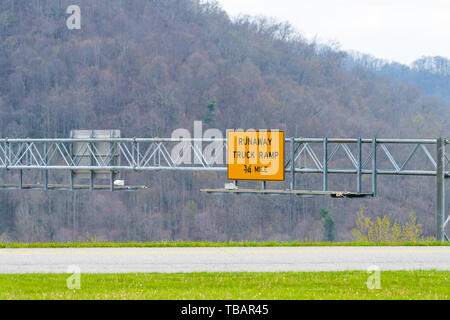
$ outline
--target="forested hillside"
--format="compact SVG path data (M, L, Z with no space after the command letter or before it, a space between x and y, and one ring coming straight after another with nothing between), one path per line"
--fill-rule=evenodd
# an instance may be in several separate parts
M385 76L397 82L407 82L417 86L422 89L425 93L433 95L439 95L450 103L450 59L438 56L432 57L425 56L414 61L410 66L394 62L390 62L367 55L354 53L346 57L346 64L350 69L359 68L363 68L378 75Z
M273 128L285 130L287 136L392 137L433 137L450 134L449 104L437 97L428 96L415 86L377 76L363 68L346 68L346 53L336 48L309 43L287 24L260 18L241 17L232 21L217 4L188 0L92 0L88 1L62 0L1 0L0 5L0 137L67 137L71 129L120 129L125 137L170 136L175 128L191 129L195 120L204 120L204 128ZM350 240L356 212L362 205L368 215L391 214L400 220L406 219L409 211L415 211L428 234L432 234L434 222L434 191L432 179L381 178L380 198L375 201L246 197L213 197L200 194L200 187L224 185L226 176L215 174L149 173L142 175L152 192L129 194L1 191L0 196L0 234L3 239L22 241L54 241L85 240L87 232L101 240L115 241L140 240L322 240L321 208L328 208L336 221L337 240ZM69 30L66 26L66 7L77 3L82 11L82 30ZM310 178L302 178L300 183L307 187Z

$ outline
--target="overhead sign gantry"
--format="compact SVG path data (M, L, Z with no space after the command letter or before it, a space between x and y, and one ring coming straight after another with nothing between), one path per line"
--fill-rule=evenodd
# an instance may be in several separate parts
M254 193L274 195L291 195L304 196L327 195L335 197L377 197L378 175L409 176L426 176L435 178L437 195L436 202L437 240L448 238L443 230L450 221L446 211L445 198L445 182L450 176L449 154L446 149L450 143L450 139L388 139L316 138L272 138L270 145L258 144L255 152L256 164L250 164L250 151L235 143L241 133L237 132L231 148L227 139L119 138L112 130L109 137L76 137L57 139L0 139L0 189L75 190L79 189L120 191L125 190L134 190L142 188L117 184L117 176L124 171L136 172L147 171L210 171L225 172L230 168L223 161L223 154L231 155L230 151L245 152L244 162L248 161L252 172L245 172L245 163L236 163L229 175L229 179L263 180L263 187L259 189L211 190L202 190L211 193ZM346 174L356 177L354 191L330 191L328 177ZM295 184L297 174L317 174L322 176L322 186L317 190L297 190ZM289 177L289 187L282 189L266 189L266 182L283 180L281 174ZM209 150L216 150L213 157L207 157L199 146L203 143L208 144ZM183 154L188 152L196 161L180 162L179 149ZM371 176L370 191L363 187L363 176ZM98 176L109 177L108 183L97 184L95 180ZM87 177L88 183L76 183L78 178ZM262 130L253 138L260 139L266 134ZM8 173L16 182L5 181ZM228 148L227 153L220 152L223 148ZM262 163L270 159L270 166ZM37 178L38 182L33 183L29 181ZM264 166L264 173L269 173L265 178L262 172ZM259 157L261 150L264 157ZM25 174L28 181L23 181ZM278 146L273 145L278 140ZM69 178L64 181L64 176Z

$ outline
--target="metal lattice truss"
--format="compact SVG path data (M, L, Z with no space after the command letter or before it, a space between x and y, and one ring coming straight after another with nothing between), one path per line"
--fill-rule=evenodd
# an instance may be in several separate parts
M226 171L226 139L210 139L111 138L107 139L0 139L0 169L13 170L34 169L38 170L101 171L116 171L131 170L135 171L168 170L193 171ZM327 191L327 177L331 174L356 174L359 182L362 175L403 175L436 176L438 168L437 151L438 139L330 139L292 138L285 141L291 147L286 149L286 172L290 172L292 176L298 173L314 173L323 175L323 189ZM443 140L443 167L445 178L450 176L449 154L445 152L445 145L450 144L449 140ZM291 170L291 163L295 164L295 170ZM210 153L204 152L209 148Z
M376 175L436 176L437 175L438 165L438 158L437 151L438 139L315 139L303 138L297 139L290 138L291 154L286 165L287 171L291 172L290 162L296 163L294 173L317 173L323 175L323 189L327 190L328 174L357 174L359 193L361 188L361 175L374 175L374 184ZM449 156L443 147L443 169L446 177L450 176ZM444 145L449 144L449 140L443 140Z
M142 170L185 169L194 168L198 170L206 169L223 170L225 161L226 139L173 139L151 138L110 138L106 139L0 139L0 169L63 169L67 170L76 169L94 170L105 169ZM308 173L322 173L329 163L338 159L337 155L341 149L354 169L350 170L344 168L336 169L329 168L328 173L356 173L360 166L359 161L359 147L361 150L361 172L371 174L371 166L375 144L377 151L377 162L381 152L386 157L391 168L377 168L379 174L436 176L437 163L436 158L437 139L339 139L317 138L295 138L286 140L288 144L294 142L294 160L296 164L295 172ZM407 169L413 158L422 151L433 170L429 170L417 168L413 169ZM406 158L402 160L395 157L390 150L400 146L410 146L410 151ZM224 150L210 157L205 156L204 151L205 147L211 143L215 143ZM183 162L183 153L174 153L172 149L177 145L191 154L191 164ZM108 143L109 150L107 154L99 152L98 143ZM121 164L114 166L109 165L116 153L120 153ZM82 157L90 157L94 162L90 165L81 165ZM444 153L447 175L450 162L448 153ZM371 148L367 158L363 158L363 150L367 145ZM74 154L73 147L77 143L82 143L81 150ZM290 172L290 158L286 157L286 169ZM324 153L327 153L327 163L322 162ZM445 145L450 144L450 140L444 140Z
M446 215L445 198L445 179L450 177L450 167L449 154L446 147L450 143L449 139L329 139L290 138L290 155L287 164L291 182L290 189L295 191L295 174L299 173L303 174L310 173L323 174L323 192L328 191L328 178L330 174L352 174L356 176L357 194L362 196L362 175L372 175L370 197L377 197L377 175L415 176L431 176L436 178L437 204L436 202L437 237L439 241L449 240L444 228L450 223L450 215Z
M19 189L63 190L86 189L126 190L134 189L115 182L119 173L125 171L226 171L226 139L187 139L133 138L77 139L0 139L0 173L10 172L17 173L18 180L17 184L2 184L0 188ZM307 191L311 193L329 194L328 179L330 175L349 174L356 176L356 192L352 195L366 197L375 197L377 193L377 175L426 176L436 177L437 197L437 240L443 240L445 236L444 228L450 221L450 216L445 220L445 179L450 177L450 153L446 150L450 140L441 138L435 139L361 139L291 138L286 140L285 170L290 176L290 188L273 194L289 193L296 194L305 193L295 189L295 175L300 174L321 174L323 178L323 191ZM48 184L48 172L61 172L65 170L69 172L69 185ZM27 186L23 181L23 171L43 171L43 183ZM362 179L363 175L371 175L371 193L362 194ZM98 186L94 184L95 177L109 177L109 183ZM88 185L77 184L75 180L88 177ZM264 190L266 194L271 194L272 190Z
M17 170L29 169L50 170L133 170L137 171L154 170L226 170L223 160L220 153L212 157L206 157L202 150L202 146L212 143L217 143L221 148L225 147L225 140L197 139L140 139L113 138L109 139L4 139L0 145L0 169ZM189 161L183 161L183 152L190 154ZM172 150L177 145L181 152L176 153ZM75 143L79 145L77 152L73 152ZM100 143L103 150L107 146L109 152L100 151ZM120 161L113 161L116 157ZM85 163L88 158L90 163Z

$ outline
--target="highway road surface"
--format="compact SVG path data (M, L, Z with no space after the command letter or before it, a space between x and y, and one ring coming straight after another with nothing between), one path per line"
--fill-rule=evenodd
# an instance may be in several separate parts
M160 273L189 272L232 272L236 271L265 272L290 271L320 271L365 270L370 266L376 265L382 270L404 270L425 269L450 270L450 247L265 247L251 248L96 248L56 249L0 249L0 273L66 273L69 266L78 266L82 273L127 273L156 272Z

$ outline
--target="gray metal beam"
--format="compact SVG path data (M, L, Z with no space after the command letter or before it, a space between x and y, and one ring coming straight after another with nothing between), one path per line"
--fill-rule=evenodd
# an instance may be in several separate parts
M323 145L323 191L327 191L328 189L328 139L326 138L324 138Z
M437 240L442 242L444 241L445 211L445 167L446 163L445 154L445 140L441 138L437 138L437 168L436 183L437 191L436 214L436 232Z
M372 193L375 198L377 195L377 144L376 139L373 139L372 146Z
M362 191L362 139L360 138L358 138L357 147L357 193L361 193Z
M293 190L295 189L295 160L294 141L294 137L290 138L290 169L291 167L290 174L290 189Z

